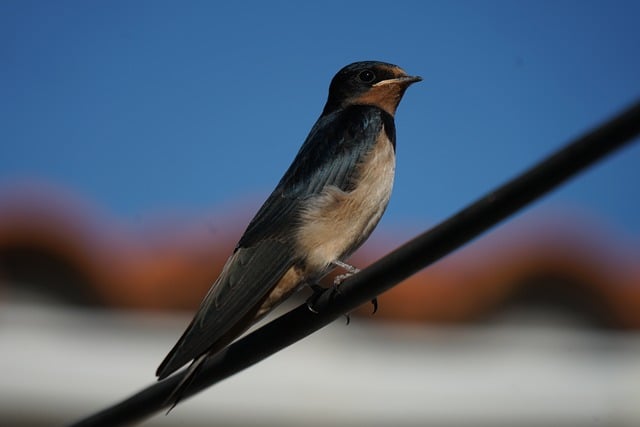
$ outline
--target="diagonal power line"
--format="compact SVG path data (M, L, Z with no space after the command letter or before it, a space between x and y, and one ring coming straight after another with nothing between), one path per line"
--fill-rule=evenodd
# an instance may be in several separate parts
M465 244L499 222L594 163L630 142L640 133L640 100L624 112L574 141L521 174L468 206L440 224L416 237L342 283L339 293L323 292L314 306L320 313L314 314L303 304L246 336L208 360L185 394L189 397L250 366L322 328L343 314L352 310ZM155 383L118 403L73 424L72 427L88 427L129 425L142 420L167 407L167 398L185 374L184 370L161 382Z

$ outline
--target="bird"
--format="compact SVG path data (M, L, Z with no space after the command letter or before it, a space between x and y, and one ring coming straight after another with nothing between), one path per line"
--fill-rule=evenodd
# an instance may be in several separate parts
M396 132L394 119L397 107L407 88L423 78L409 75L400 66L378 61L361 61L345 66L332 78L325 106L287 171L250 223L185 331L157 369L156 375L161 381L191 361L190 367L169 398L172 408L179 402L181 395L207 358L219 352L266 314L304 285L315 286L322 277L335 268L341 268L351 275L359 270L344 261L365 242L380 220L390 199L395 173Z

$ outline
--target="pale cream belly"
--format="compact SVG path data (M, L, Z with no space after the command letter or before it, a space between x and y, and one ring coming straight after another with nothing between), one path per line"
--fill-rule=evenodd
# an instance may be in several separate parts
M394 180L395 162L395 153L392 145L385 136L376 143L375 147L367 156L360 165L358 184L354 190L345 192L336 187L328 187L313 200L301 215L302 226L297 235L298 250L307 255L306 263L309 268L323 270L333 261L347 256L365 241L379 221L389 201Z

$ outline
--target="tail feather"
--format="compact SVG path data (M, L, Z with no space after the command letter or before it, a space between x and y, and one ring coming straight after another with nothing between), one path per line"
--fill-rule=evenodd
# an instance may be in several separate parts
M181 337L157 369L156 374L159 380L166 378L186 364L205 353L211 354L222 349L252 324L255 320L256 313L264 300L287 272L294 264L293 250L290 244L274 239L267 239L259 242L249 248L238 248L226 263L220 275L205 297L193 319Z
M181 401L187 389L188 389L196 375L208 357L210 353L204 353L193 361L187 370L184 376L179 383L178 383L169 396L166 401L166 405L170 405L170 406L166 413L167 414Z

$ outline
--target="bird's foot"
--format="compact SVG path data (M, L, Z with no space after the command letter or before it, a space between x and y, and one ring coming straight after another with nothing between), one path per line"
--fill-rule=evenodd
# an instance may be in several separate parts
M343 262L339 260L335 260L330 263L336 267L339 267L343 269L352 275L357 273L361 270L349 264Z
M360 271L360 269L350 265L342 262L338 260L335 260L331 263L336 267L340 267L347 272L339 275L334 278L334 287L337 288L344 280Z
M336 267L339 267L345 270L346 273L339 275L335 277L333 288L336 290L334 291L339 293L339 285L346 279L351 276L360 272L360 269L351 265L338 260L336 260L331 263ZM373 308L372 314L375 314L378 310L378 300L375 296L371 301ZM347 314L347 325L349 322L349 318Z
M331 263L336 267L339 267L346 271L346 273L339 275L334 278L334 282L332 288L332 295L340 295L340 286L343 281L349 277L359 272L359 269L349 264L347 264L339 260L335 260ZM344 314L346 321L346 325L350 325L350 313Z
M307 300L306 303L307 308L314 314L319 314L319 311L315 307L317 301L321 294L328 289L316 284L307 285L312 289L313 293ZM330 298L335 298L335 296L340 294L339 286L334 284L330 289ZM346 319L346 324L349 325L350 323L350 316L348 313L344 315Z
M319 285L315 283L313 284L308 284L309 288L313 291L312 295L307 299L306 304L307 308L314 314L318 314L320 312L315 309L315 305L319 297L326 289Z

